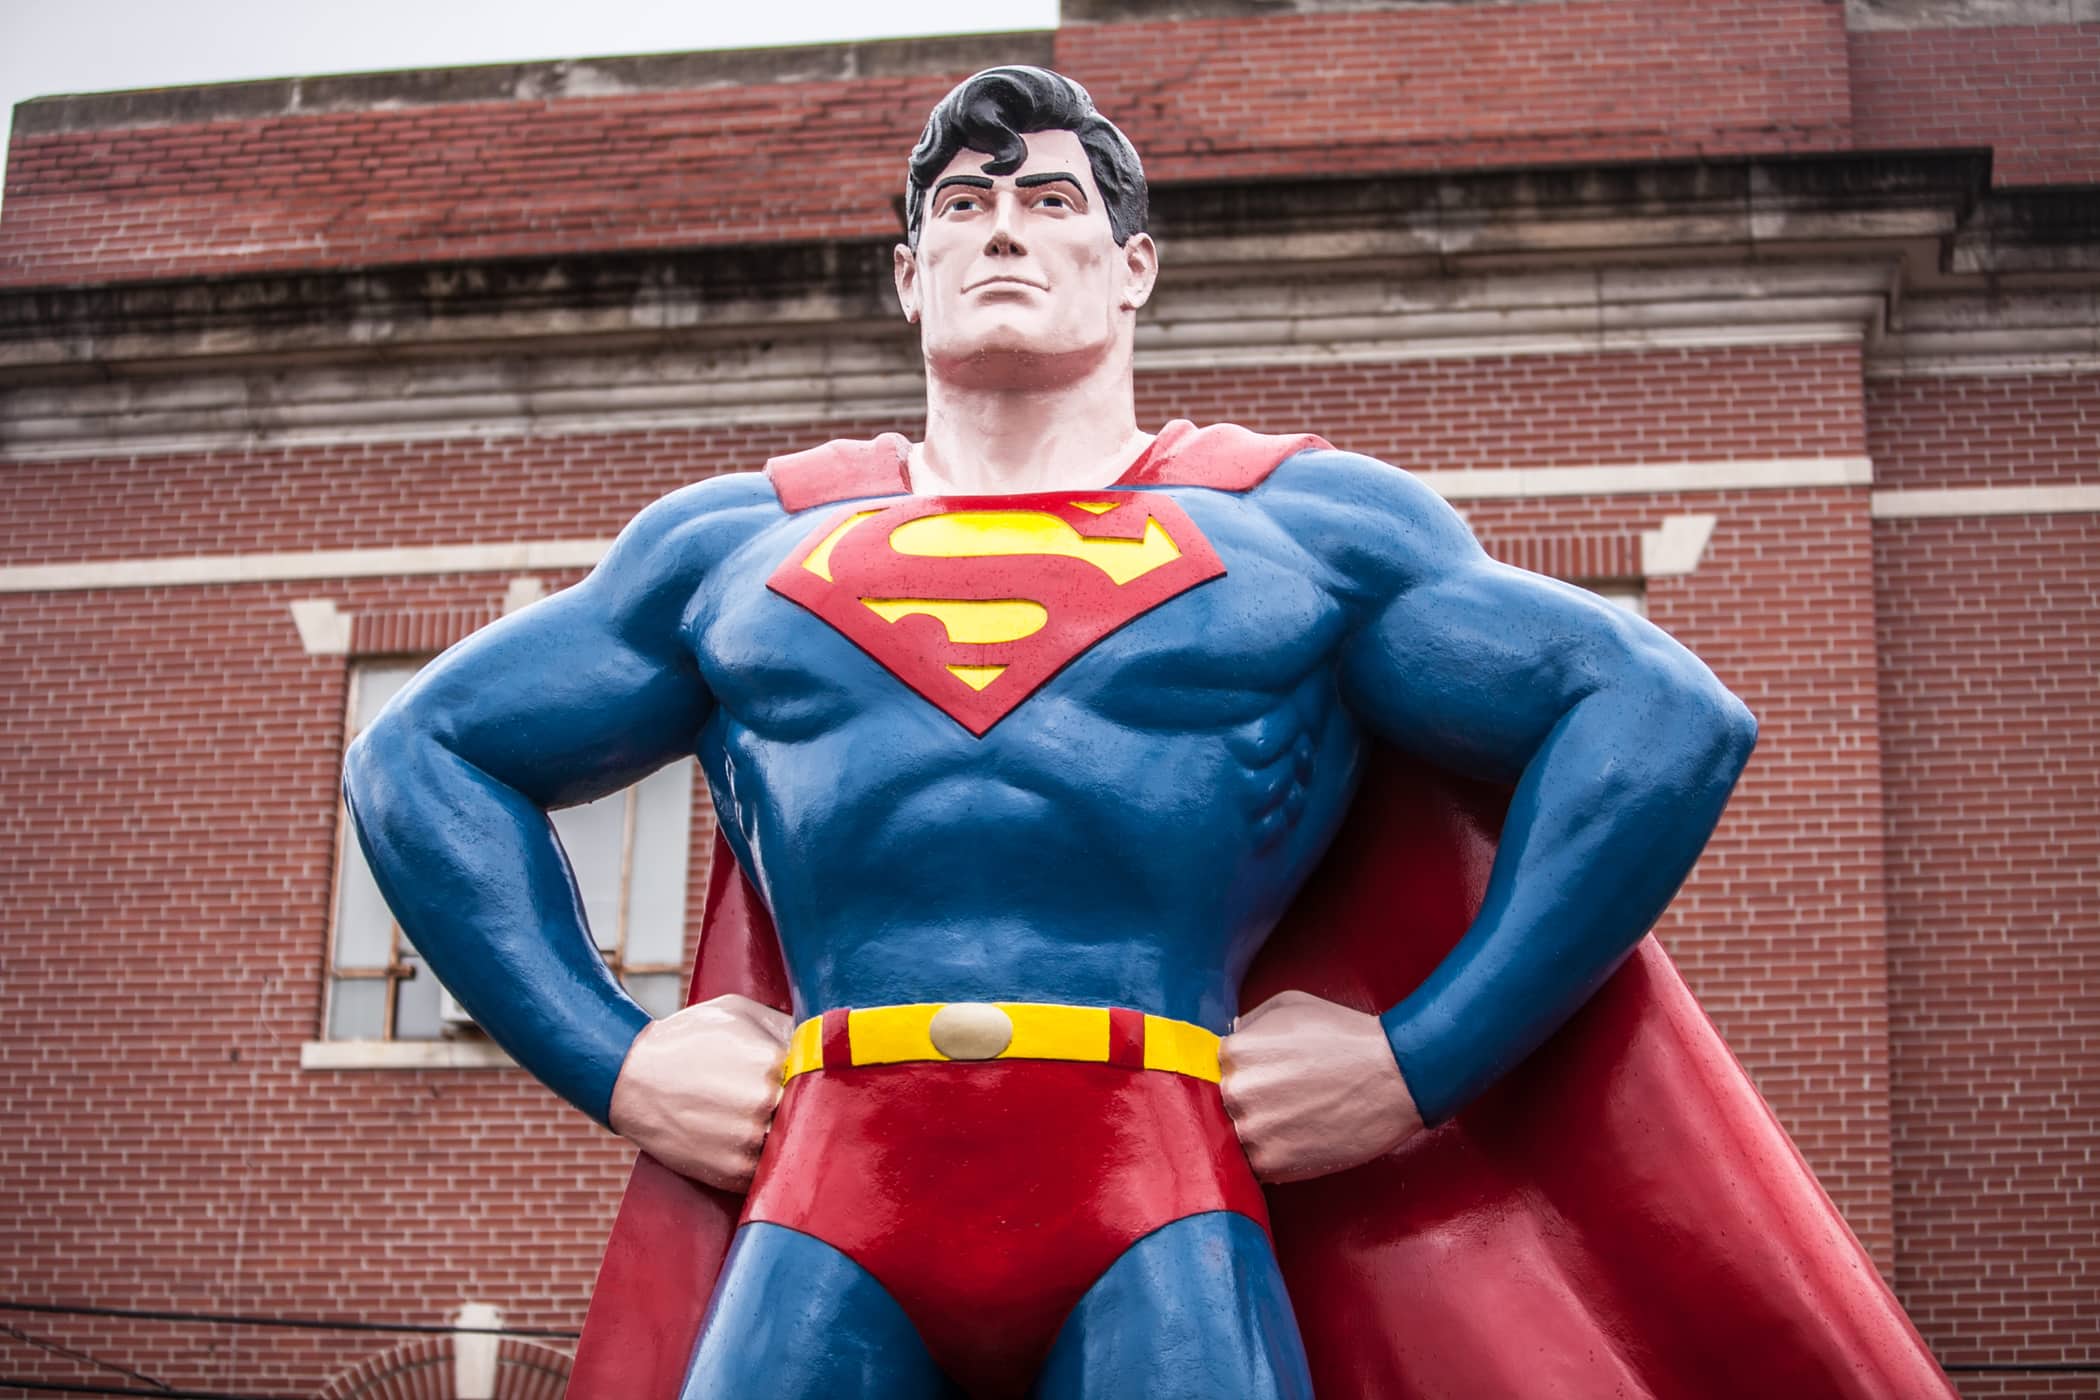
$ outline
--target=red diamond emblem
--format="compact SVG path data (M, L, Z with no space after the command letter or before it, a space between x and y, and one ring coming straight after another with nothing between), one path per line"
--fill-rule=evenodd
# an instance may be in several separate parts
M1173 499L1157 492L1108 491L965 498L910 498L888 506L846 507L827 516L770 578L767 586L822 618L919 694L980 737L1076 657L1150 609L1226 571L1210 544Z

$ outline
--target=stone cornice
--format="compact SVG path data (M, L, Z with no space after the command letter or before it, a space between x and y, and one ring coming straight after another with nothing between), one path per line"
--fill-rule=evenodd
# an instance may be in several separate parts
M657 341L713 332L791 332L799 322L835 327L839 322L889 316L888 244L859 242L396 265L346 271L162 280L75 287L0 290L0 373L65 365L188 362L267 357L350 359L487 347L526 340L542 346L585 340Z
M1912 295L1903 299L1899 313L1878 341L1866 369L1869 376L2014 374L2100 371L2100 285L2016 291Z
M1947 270L1956 274L1982 274L1994 277L2023 274L2100 273L2100 187L2003 188L1992 191L1956 233L1946 253Z
M1356 254L1413 260L1440 271L1462 264L1564 261L1570 258L1726 248L1748 250L1805 244L1950 237L1972 224L1978 206L1991 202L1987 149L1844 153L1607 163L1292 181L1265 180L1183 186L1160 191L1155 204L1163 241L1186 238L1208 255L1236 261L1275 261L1272 245L1330 257Z
M1972 354L2000 357L2023 344L2058 369L2089 367L2100 308L2100 216L2091 191L1991 192L1986 152L1821 155L1161 187L1154 221L1168 275L1139 328L1140 369L1837 341L1865 345L1871 372L1887 349L1899 372L1943 372ZM915 340L894 311L887 240L368 268L340 273L179 280L0 292L0 457L40 457L257 444L908 415L923 402Z
M1697 260L1908 256L1910 282L1961 272L2065 276L2088 272L2100 240L2093 191L1990 193L1987 152L1949 151L1818 155L1169 186L1155 190L1155 225L1172 287L1220 279L1329 279L1361 266L1411 278ZM339 272L204 278L0 291L0 375L257 356L351 358L530 342L535 349L582 340L692 344L722 337L775 336L891 320L887 240L372 267Z
M1953 28L1990 28L2012 26L2068 25L2100 21L2100 0L1845 0L1846 25L1852 31L1908 31Z

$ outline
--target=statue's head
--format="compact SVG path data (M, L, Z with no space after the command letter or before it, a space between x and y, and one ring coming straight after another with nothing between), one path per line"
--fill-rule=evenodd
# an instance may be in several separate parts
M897 290L907 318L919 324L929 366L952 377L997 380L1019 374L1052 381L1128 341L1137 310L1151 294L1157 254L1146 232L1147 193L1142 167L1127 138L1096 111L1084 87L1060 75L1032 67L1001 67L974 74L935 106L909 164L906 240L893 255Z

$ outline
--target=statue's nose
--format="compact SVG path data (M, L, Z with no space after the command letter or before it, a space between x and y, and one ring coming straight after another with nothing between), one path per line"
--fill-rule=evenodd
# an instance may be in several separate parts
M995 202L993 220L988 237L986 253L1019 254L1026 251L1019 241L1017 224L1019 203L1011 194L1002 193Z

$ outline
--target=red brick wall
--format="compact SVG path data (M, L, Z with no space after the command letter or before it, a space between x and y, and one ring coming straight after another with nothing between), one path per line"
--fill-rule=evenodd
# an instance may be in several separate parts
M2100 1018L2100 709L2093 682L2100 673L2100 516L2084 515L1882 520L1875 529L1885 790L1897 1284L1922 1331L1952 1365L2092 1364L2092 1338L2100 1333L2100 1168L2095 1167L2100 1068L2088 1041ZM1869 381L1870 433L1880 483L1898 488L2100 484L2100 373L1906 377ZM1965 1395L2092 1394L2093 1378L2027 1373L1965 1378Z
M1315 428L1336 445L1414 470L1607 465L1785 457L1850 456L1865 452L1858 349L1843 344L1585 354L1518 355L1376 364L1157 372L1139 376L1139 420L1234 418L1271 432Z
M14 522L0 539L0 564L76 559L610 537L645 503L682 485L722 471L759 469L768 457L835 436L867 436L899 425L845 422L605 434L457 439L10 464L4 487Z
M1892 1263L1881 808L1875 686L1871 534L1863 490L1819 489L1680 499L1675 508L1714 509L1722 520L1696 574L1650 584L1649 616L1694 650L1752 709L1761 724L1758 750L1707 853L1659 931L1691 984L1885 1275Z
M1706 661L1759 717L1759 747L1704 858L1657 932L1856 1232L1886 1273L1892 1264L1880 793L1874 688L1872 560L1864 491L1830 488L1524 503L1469 502L1465 513L1481 532L1647 528L1666 515L1713 511L1721 520L1695 574L1649 581L1648 614Z
M472 102L14 136L0 237L0 286L501 255L894 235L904 159L933 101L965 72L927 77L771 84L540 101ZM1841 15L1823 0L1731 0L1689 7L1670 0L1571 0L1571 4L1450 8L1066 29L1056 36L1057 63L1094 86L1103 108L1125 126L1159 180L1256 173L1391 169L1845 146L1849 123Z
M2018 374L2010 375L1923 375L1869 380L1869 449L1874 459L1877 484L1890 488L1968 488L1999 485L2053 485L2100 482L2100 374Z
M2091 1039L2100 1022L2100 709L2094 694L2100 667L2100 515L1885 521L1876 527L1887 812L1898 1285L1921 1329L1950 1363L2087 1362L2100 1327L2100 1068ZM2038 1377L2023 1376L1970 1394L2041 1394Z
M326 1073L298 1069L299 1044L319 1034L344 696L344 661L303 654L284 605L311 587L267 585L0 597L0 749L0 928L8 929L0 1005L8 1073L0 1077L0 1216L9 1222L0 1259L0 1296L134 1307L437 1321L463 1298L499 1300L517 1326L574 1326L626 1161L621 1145L514 1072ZM113 1355L173 1383L278 1391L315 1384L387 1339L10 1318L35 1333ZM354 608L373 596L484 594L488 579L332 586ZM19 1369L43 1378L67 1374L48 1356Z
M2000 185L2100 182L2100 50L2100 23L1855 32L1848 37L1856 144L1863 148L1989 146L1994 149L1993 178Z

